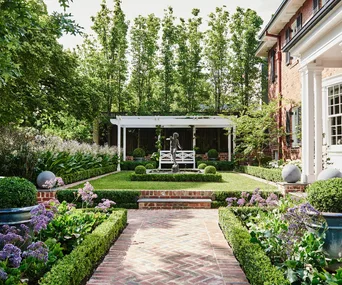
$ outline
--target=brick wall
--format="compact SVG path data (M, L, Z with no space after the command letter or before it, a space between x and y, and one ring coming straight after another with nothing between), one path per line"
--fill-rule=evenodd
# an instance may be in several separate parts
M56 191L46 190L38 190L37 197L37 202L40 203L46 202L52 199L56 198Z

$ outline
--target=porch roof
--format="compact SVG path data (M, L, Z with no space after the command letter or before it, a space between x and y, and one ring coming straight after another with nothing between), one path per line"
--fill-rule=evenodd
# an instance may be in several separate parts
M114 119L110 120L112 124L117 125L121 127L134 128L155 128L159 126L163 128L191 128L193 125L197 128L221 128L234 127L234 124L231 119L219 116L118 116Z

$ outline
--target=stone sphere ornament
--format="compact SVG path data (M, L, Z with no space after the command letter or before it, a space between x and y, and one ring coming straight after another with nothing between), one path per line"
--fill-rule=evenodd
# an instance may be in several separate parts
M332 168L328 168L319 173L317 180L327 180L333 178L342 178L342 173L338 169Z
M49 188L46 184L47 181L56 181L56 177L54 173L50 171L44 171L40 173L37 178L37 183L38 187L42 189L45 188Z
M285 166L284 167L282 171L282 177L286 183L295 183L299 181L301 177L301 172L298 166L289 164Z

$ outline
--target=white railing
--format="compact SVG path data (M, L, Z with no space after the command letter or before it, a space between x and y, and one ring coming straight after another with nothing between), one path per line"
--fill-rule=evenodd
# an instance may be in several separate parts
M176 154L176 162L179 164L193 164L193 168L195 169L196 168L195 155L195 151L191 150L192 151L187 151L183 150L181 151L177 151ZM160 151L159 165L159 169L161 169L161 165L164 164L174 164L171 153L170 151L166 151L162 150L164 151Z

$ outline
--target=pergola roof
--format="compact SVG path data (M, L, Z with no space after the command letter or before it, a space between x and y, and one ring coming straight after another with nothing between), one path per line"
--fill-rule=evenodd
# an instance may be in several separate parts
M134 128L155 128L160 125L163 128L191 128L193 125L197 128L222 128L233 127L234 123L230 119L219 116L117 116L116 119L112 119L110 120L112 124L117 125L121 127Z

